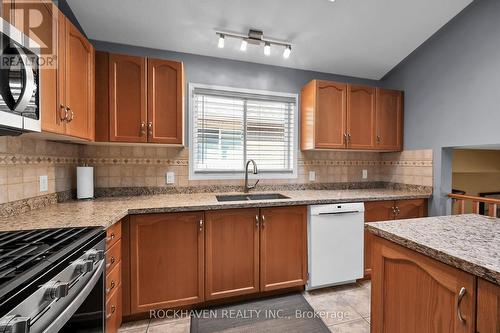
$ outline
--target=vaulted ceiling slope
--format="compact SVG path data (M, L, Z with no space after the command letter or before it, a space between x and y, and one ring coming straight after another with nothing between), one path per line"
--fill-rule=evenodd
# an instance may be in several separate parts
M380 79L389 71L467 6L472 0L339 0L333 2L326 0L84 0L66 0L69 4L86 33L92 39L252 62L373 79ZM293 44L291 57L283 60L281 48L272 47L270 56L264 57L262 47L249 45L247 52L239 51L240 41L227 39L225 49L218 49L215 29L245 33L251 28L262 29L266 37L289 41Z

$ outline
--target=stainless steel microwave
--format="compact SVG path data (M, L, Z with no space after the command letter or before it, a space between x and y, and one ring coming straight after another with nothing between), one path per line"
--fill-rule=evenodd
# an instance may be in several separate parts
M27 132L41 132L41 120L39 87L39 70L38 66L40 54L40 48L38 44L6 21L0 18L0 33L1 37L0 44L0 135L17 135Z

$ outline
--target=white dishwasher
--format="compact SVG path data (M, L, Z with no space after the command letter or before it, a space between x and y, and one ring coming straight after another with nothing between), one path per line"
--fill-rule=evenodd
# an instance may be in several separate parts
M306 289L312 289L351 282L363 277L364 263L364 203L344 203L340 204L312 205L308 207L308 263L309 279Z

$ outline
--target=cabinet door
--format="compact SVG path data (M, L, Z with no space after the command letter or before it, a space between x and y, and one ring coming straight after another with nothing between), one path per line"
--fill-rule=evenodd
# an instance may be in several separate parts
M376 97L375 88L363 86L348 85L347 118L348 148L353 149L371 149L375 148L375 95Z
M203 213L198 212L190 213L152 214L130 216L130 239L131 283L131 314L138 313L154 309L169 308L197 303L203 301L204 238Z
M345 139L346 129L347 86L346 84L323 81L317 81L315 121L315 148L345 148L346 143Z
M110 141L125 142L147 142L147 134L146 129L147 123L146 67L146 59L141 57L113 54L109 54L109 97L110 119Z
M453 333L474 332L475 326L475 277L467 273L405 248L375 236L373 244L373 255L371 315L372 332L438 333L448 332ZM466 291L459 303L459 294L463 287ZM459 318L458 313L462 315L463 321Z
M46 131L58 134L64 134L66 130L63 109L59 107L58 100L58 64L54 63L52 64L46 63L40 70L40 97L41 121L42 131ZM51 60L55 62L58 58L58 38L58 33L57 18L59 14L55 6L42 1L38 3L31 3L31 6L43 13L44 18L52 18L42 20L41 25L34 29L34 33L29 36L41 45L45 45L44 49L50 50L55 53L55 58L46 58L47 61ZM53 13L53 8L56 11Z
M179 62L156 59L148 59L148 82L147 86L148 92L148 142L171 144L183 144L183 87L183 64Z
M482 279L478 279L477 310L477 333L496 333L500 332L500 286L491 283Z
M259 209L235 209L231 210L210 211L206 212L206 229L205 237L206 251L205 255L206 271L205 297L208 300L259 292Z
M400 219L419 218L427 216L427 199L415 199L413 200L400 200L396 201L395 205L396 213L396 219Z
M261 209L260 254L260 287L261 291L265 291L297 286L305 285L307 280L307 208L304 206L296 207L283 207L265 208Z
M377 88L376 105L376 147L381 150L398 151L402 150L402 129L403 123L402 100L402 92L399 91Z
M66 128L66 133L71 136L89 140L94 140L94 116L95 112L94 91L94 48L86 38L69 20L65 18L65 48L66 52L65 57L65 80L63 86L65 89L65 106L69 109L69 113Z
M394 212L395 202L391 200L392 201L381 201L365 202L365 214L364 212L365 223L392 220L395 218ZM371 259L372 253L371 248L373 235L369 232L365 230L364 235L364 277L369 279L371 272Z

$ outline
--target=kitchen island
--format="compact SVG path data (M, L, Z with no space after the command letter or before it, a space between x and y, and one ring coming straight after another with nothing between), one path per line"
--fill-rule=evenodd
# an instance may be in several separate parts
M374 223L367 224L367 230L375 236L372 245L372 285L371 316L372 332L478 332L483 333L500 331L500 219L476 215L457 215Z

